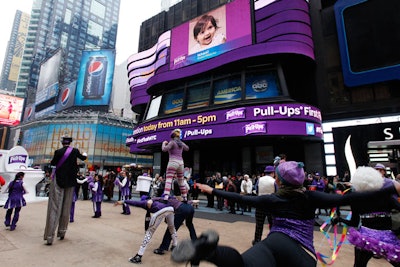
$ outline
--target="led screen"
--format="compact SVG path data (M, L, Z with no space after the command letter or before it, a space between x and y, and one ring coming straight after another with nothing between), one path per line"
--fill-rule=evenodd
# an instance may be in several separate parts
M25 99L12 96L0 94L0 125L15 126L19 124L21 119L24 101L24 100Z
M179 26L173 29L171 33L171 54L170 69L176 69L212 58L232 50L243 46L250 45L252 41L251 34L250 6L247 0L236 0L226 5L213 10Z
M399 14L400 6L400 1L394 0L369 1L359 0L342 0L335 3L335 13L344 79L347 86L354 86L397 79L400 68L400 36L399 32L400 24L400 18Z

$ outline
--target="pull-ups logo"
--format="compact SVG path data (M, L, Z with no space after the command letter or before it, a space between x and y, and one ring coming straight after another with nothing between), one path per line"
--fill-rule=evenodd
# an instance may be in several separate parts
M242 119L246 118L245 108L236 108L238 109L233 109L226 112L225 115L225 120L228 121L234 120L237 119Z
M26 163L27 157L27 155L13 155L15 156L10 156L9 158L9 162L8 162L9 164L18 163Z
M253 134L258 133L267 133L267 123L263 121L259 121L261 122L255 122L247 124L243 127L245 135Z

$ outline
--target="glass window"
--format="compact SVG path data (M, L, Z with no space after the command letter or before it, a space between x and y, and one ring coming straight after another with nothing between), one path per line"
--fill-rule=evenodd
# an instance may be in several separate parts
M88 28L87 33L94 36L99 37L100 39L102 38L103 28L101 25L91 20L90 20L88 24Z
M158 96L153 98L150 104L150 106L146 116L146 120L149 119L154 118L152 117L157 117L158 115L160 104L161 104L162 96Z
M90 8L90 12L96 15L101 18L104 18L106 9L104 5L103 5L97 1L96 0L92 0Z
M266 72L262 72L250 73L246 74L246 99L256 99L274 97L282 95L282 91L280 87L278 76L276 71L270 71Z
M214 82L213 97L214 104L222 104L236 101L241 100L242 90L241 85L241 81L240 76L239 76L228 79L219 80Z
M183 89L180 90L165 94L162 106L162 110L164 114L169 114L181 111L182 110L183 102Z
M72 13L71 10L67 9L66 8L64 19L64 23L66 24L70 24L71 22L72 17Z
M191 109L203 107L207 107L209 105L210 91L210 85L211 84L207 83L188 88L187 105L187 109Z

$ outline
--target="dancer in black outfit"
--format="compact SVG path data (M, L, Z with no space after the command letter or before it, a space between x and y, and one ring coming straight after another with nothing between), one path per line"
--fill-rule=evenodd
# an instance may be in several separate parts
M176 262L191 261L192 266L198 265L201 260L206 260L218 266L240 267L245 266L266 267L270 266L285 267L291 266L302 267L310 267L318 265L313 243L314 223L314 213L316 208L327 208L344 205L363 203L367 205L388 194L397 194L396 189L400 193L400 186L372 192L356 193L341 195L330 194L314 191L308 191L302 186L305 176L302 164L292 161L280 163L276 169L276 182L279 188L277 192L271 195L255 196L245 196L225 191L214 190L206 185L198 185L203 192L220 196L257 207L264 207L270 211L273 217L273 223L268 237L241 254L235 248L224 246L218 246L218 234L213 231L204 232L196 241L186 240L179 243L172 253L172 260Z

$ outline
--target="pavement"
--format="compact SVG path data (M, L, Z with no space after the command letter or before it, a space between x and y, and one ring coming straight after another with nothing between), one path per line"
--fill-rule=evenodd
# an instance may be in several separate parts
M145 209L131 207L131 215L121 215L121 206L114 207L113 202L102 202L102 218L93 218L93 208L91 200L80 200L76 201L75 222L70 223L64 240L55 239L52 246L46 246L43 237L47 208L47 199L43 199L29 203L21 210L19 222L15 231L11 231L2 224L0 228L0 258L1 266L51 267L56 266L100 266L113 267L136 266L127 260L136 254L144 236L144 225ZM249 213L242 215L228 214L227 210L221 211L211 208L206 208L206 203L205 198L200 197L199 209L196 209L194 223L198 235L206 229L215 229L220 235L219 244L233 246L241 253L250 247L254 234L254 209ZM170 259L170 251L163 255L157 255L152 252L160 245L166 226L161 224L155 233L143 257L141 266L146 267L159 266L167 267L186 265L173 263ZM336 261L332 266L337 267L348 267L353 266L353 247L349 244L343 245ZM314 243L317 251L329 256L331 254L328 241L316 225L314 235ZM372 259L368 267L387 267L392 266L383 259ZM184 225L178 230L178 236L180 240L189 238L189 233ZM205 267L214 265L202 261L201 266ZM269 232L267 223L264 229L264 236ZM2 209L0 215L4 218L6 209ZM320 223L325 219L320 216ZM318 267L323 266L319 261Z

